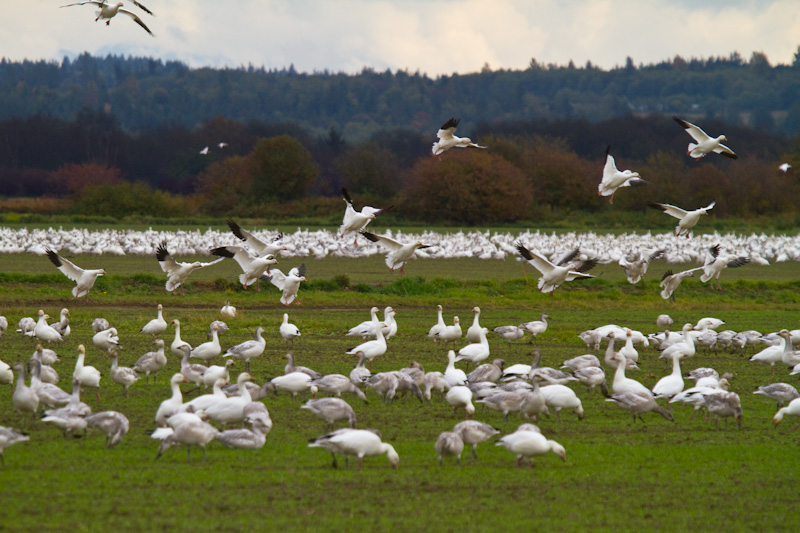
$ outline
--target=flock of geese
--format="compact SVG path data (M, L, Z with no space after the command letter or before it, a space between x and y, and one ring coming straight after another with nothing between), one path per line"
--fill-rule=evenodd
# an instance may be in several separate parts
M72 334L69 309L62 309L59 320L49 324L50 316L40 309L38 319L21 318L17 332L38 342L27 366L20 361L11 366L0 361L0 384L15 384L11 402L27 426L41 416L41 421L59 429L65 437L84 434L88 428L96 428L105 435L108 448L118 445L130 429L129 419L120 411L95 412L80 399L83 389L94 389L100 402L101 387L121 386L124 398L144 374L145 386L156 385L160 371L171 372L170 354L180 360L179 370L170 376L171 395L160 402L154 412L151 436L159 441L157 459L173 446L186 446L189 460L192 448L201 448L205 459L207 445L214 441L231 448L252 449L262 448L274 424L263 400L270 394L314 395L300 406L324 421L328 432L308 445L329 450L337 467L337 456L355 457L360 470L363 457L385 455L393 468L399 465L399 452L374 429L357 429L357 410L341 396L346 394L366 402L371 391L388 403L412 396L423 402L438 394L452 407L455 418L463 411L465 419L440 435L433 446L440 463L450 456L459 462L466 444L476 458L476 447L501 431L475 419L477 405L503 414L505 422L511 414L519 414L524 424L495 441L516 456L517 464L551 452L566 461L564 445L544 437L536 424L543 414L560 419L561 411L572 411L580 420L586 415L580 398L573 386L585 386L589 392L597 388L612 402L644 422L643 415L653 412L672 422L672 404L684 403L718 422L732 417L740 426L743 416L739 395L727 389L733 376L708 368L697 368L685 374L681 365L700 350L724 350L744 352L748 347L766 345L751 357L751 361L771 365L788 365L794 374L800 374L800 330L763 334L753 331L720 330L725 322L710 316L682 326L679 332L669 330L674 321L667 315L657 317L658 332L649 334L611 324L582 332L578 336L590 352L564 361L560 369L541 366L541 352L534 349L532 363L507 365L503 359L490 357L489 329L480 325L481 308L473 307L473 322L464 332L456 316L448 326L438 305L436 322L427 333L429 340L447 351L449 364L441 371L425 371L418 363L396 370L371 373L372 362L385 354L398 331L395 308L371 309L369 319L353 327L345 334L363 341L346 353L357 356L359 362L346 374L323 374L296 364L293 353L287 352L284 372L259 386L249 372L250 362L265 353L264 327L258 326L252 339L224 349L218 334L229 329L221 319L209 324L209 341L193 347L182 338L179 320L166 321L163 306L158 305L155 317L141 327L139 334L154 338L157 350L143 354L131 367L119 366L120 339L116 328L100 317L92 322L92 345L111 360L108 374L86 363L86 347L80 344L69 393L56 386L60 376L53 366L60 360L53 348ZM789 383L778 382L760 387L754 393L772 399L778 408L772 420L776 426L787 415L800 416L800 393ZM672 361L672 371L650 387L626 375L637 368L641 351L649 347L659 350L660 357ZM494 328L495 338L511 342L530 336L532 342L547 332L549 315L543 313L539 320ZM5 448L30 439L21 431L0 425L0 462ZM302 335L285 312L278 333L288 344ZM188 399L180 387L191 382L196 389L213 391ZM227 302L219 312L235 321L236 310ZM244 361L245 369L234 378L230 374L235 360ZM171 344L164 339L171 325L175 332ZM0 330L5 334L9 321L0 316ZM595 356L605 342L604 357ZM455 365L466 360L466 371ZM333 430L340 421L348 427Z

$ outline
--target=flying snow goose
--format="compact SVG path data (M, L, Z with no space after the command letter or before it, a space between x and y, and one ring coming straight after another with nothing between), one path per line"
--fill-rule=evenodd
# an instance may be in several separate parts
M166 247L166 243L163 243L158 246L156 253L156 257L163 272L168 275L168 279L166 283L166 290L174 294L178 287L181 287L190 274L196 270L218 263L224 260L224 256L210 262L202 262L196 261L191 263L185 262L177 262L171 255ZM181 288L181 294L185 294L185 291Z
M210 250L211 255L234 259L239 265L244 272L239 276L239 280L245 289L250 285L256 282L256 291L260 292L260 286L259 281L265 272L269 277L270 271L270 266L279 263L274 255L270 254L263 256L256 257L251 255L246 249L240 246L223 246Z
M441 126L437 133L438 141L434 142L432 146L432 154L435 156L440 156L446 151L454 147L464 148L468 147L472 147L484 149L488 147L482 146L472 142L470 138L463 138L455 136L455 131L461 119L451 118Z
M352 233L355 235L353 244L357 244L357 236L371 221L384 212L392 208L393 206L384 209L380 209L369 206L364 206L360 212L355 210L354 205L346 189L342 188L342 197L347 205L342 224L339 229L339 238L345 238Z
M566 452L563 446L555 441L546 439L540 432L528 430L523 430L506 435L499 439L496 445L504 447L512 453L516 455L517 459L516 465L519 468L523 458L529 459L531 469L533 466L533 458L551 451L566 462Z
M719 282L719 278L722 272L726 268L734 268L742 266L750 262L749 257L743 256L720 255L720 245L716 244L707 250L706 259L703 267L703 273L700 278L703 283L707 282L711 280L712 289L714 280L716 280L718 290L722 290Z
M157 317L148 322L139 332L155 337L164 333L167 328L167 323L163 316L163 308L162 304L157 304Z
M416 250L423 249L431 247L432 245L425 244L420 241L409 242L404 244L386 236L378 235L365 231L361 231L362 235L369 240L382 245L388 249L385 262L393 273L395 269L400 268L400 272L404 274L404 267L405 263L416 257Z
M250 360L263 354L266 347L266 341L262 335L264 329L262 326L258 326L255 331L254 338L229 348L222 357L231 357L245 361L245 371L249 371Z
M355 428L357 423L356 416L352 407L344 400L340 398L322 398L318 399L309 399L301 408L311 411L314 415L323 420L327 423L327 428L329 432L333 430L334 423L341 420L347 420L350 428Z
M118 351L115 347L108 351L112 361L110 372L111 380L115 383L122 385L123 389L123 397L127 397L128 393L128 388L138 380L139 376L133 368L125 367L120 367L118 363Z
M111 19L119 13L122 13L128 16L137 24L141 27L150 35L155 37L155 35L136 14L123 8L123 3L119 2L113 5L106 2L108 0L91 0L60 6L61 7L67 7L90 4L97 6L100 10L96 13L97 15L95 22L102 19L106 21L106 25L109 26ZM152 16L154 14L140 3L134 0L133 4Z
M146 374L146 384L149 385L149 376L152 372L154 375L154 385L159 371L167 365L167 359L164 350L165 344L162 339L156 339L155 343L158 347L156 351L152 352L148 352L140 357L132 368L137 372Z
M0 463L5 467L4 456L4 450L9 447L20 442L28 441L30 437L12 428L0 426Z
M694 276L694 272L703 270L703 267L696 267L698 268L688 269L674 274L671 269L665 272L659 284L662 289L660 294L663 299L675 300L674 292L685 278Z
M689 143L687 150L687 154L696 159L702 158L710 152L714 152L732 159L737 159L738 157L733 151L721 142L727 141L726 135L721 135L715 138L711 137L707 134L699 127L677 117L672 117L697 143Z
M581 262L580 265L575 265L571 262L567 261L562 264L556 265L543 256L535 252L529 250L517 241L516 246L521 256L539 271L542 275L539 279L538 286L539 290L544 293L552 293L559 286L566 281L571 281L580 278L591 278L595 276L585 273L597 264L596 260L589 260Z
M606 160L603 172L603 176L598 188L598 194L601 196L610 196L609 203L613 205L613 197L617 190L622 187L639 186L645 185L648 183L641 178L638 172L633 172L629 170L619 171L616 166L614 158L610 153L610 146L608 146L606 152Z
M89 426L96 428L105 434L107 448L112 448L118 444L129 430L130 425L128 419L124 414L114 411L104 411L86 416L85 419Z
M283 238L283 234L279 233L271 242L267 242L257 237L252 233L244 229L231 219L225 220L233 234L238 238L243 241L254 250L259 257L270 255L277 257L278 253L288 248L284 245L278 243Z
M792 166L791 164L787 163L781 163L778 168L784 173L788 172L788 171Z
M631 258L621 257L617 263L623 268L629 283L634 284L639 282L647 271L650 262L654 259L662 257L665 252L664 248L650 253L645 253L644 255L640 252L637 258Z
M439 465L442 466L444 457L455 457L457 463L460 467L460 457L464 448L464 443L459 433L447 431L439 434L434 447L439 461Z
M95 283L96 279L106 273L104 269L83 269L62 257L54 251L48 248L46 253L51 262L68 278L76 283L76 287L73 288L72 293L75 298L86 296L86 301L88 301L88 294Z
M615 393L605 400L618 405L632 414L634 424L637 417L644 423L644 420L641 415L648 412L656 412L668 421L674 421L672 414L666 409L656 403L652 395L632 392L626 392L622 393Z
M473 420L465 420L455 425L453 431L459 434L464 444L471 446L473 459L477 459L476 449L477 445L489 439L494 435L499 433L499 430L487 424Z
M663 203L649 203L648 206L655 209L659 209L673 217L679 219L679 223L676 227L676 236L684 235L689 238L693 228L698 222L702 215L707 215L710 210L716 205L714 200L708 206L691 211L687 211L674 205Z
M299 288L299 284L304 281L307 281L305 277L306 268L303 263L298 267L293 268L285 275L280 269L272 269L270 274L267 274L261 277L270 282L280 290L282 291L282 295L280 299L281 303L288 306L296 300Z
M220 313L223 317L228 318L235 318L237 311L235 307L230 304L229 300L226 300L225 305L221 308Z
M346 456L355 456L357 460L357 467L360 472L362 465L362 458L366 456L373 456L386 454L391 466L396 470L399 465L399 456L392 445L382 442L380 437L375 432L368 430L362 430L345 428L318 438L307 445L311 447L319 447L329 450L332 454L340 453Z

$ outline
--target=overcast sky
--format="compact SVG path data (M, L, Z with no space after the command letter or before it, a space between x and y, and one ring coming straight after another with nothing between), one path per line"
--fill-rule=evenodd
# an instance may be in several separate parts
M293 64L298 71L357 72L364 68L418 71L431 75L474 72L487 63L493 68L525 69L533 56L541 63L584 65L587 60L605 69L624 64L628 55L638 64L648 64L681 55L685 58L725 56L736 50L747 60L754 50L764 52L772 64L790 64L800 41L800 3L796 0L704 0L563 0L557 1L457 0L141 0L156 16L150 16L134 6L132 0L124 1L125 7L138 14L156 35L154 39L126 16L118 15L109 26L94 21L96 6L88 5L59 8L66 0L1 0L0 55L12 60L37 59L59 60L87 51L93 55L119 54L181 60L191 66L234 67L250 65L279 69Z

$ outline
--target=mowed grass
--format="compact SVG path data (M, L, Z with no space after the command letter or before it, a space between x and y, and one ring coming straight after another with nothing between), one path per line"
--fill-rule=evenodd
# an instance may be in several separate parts
M307 260L309 283L300 292L301 304L284 309L273 286L259 293L235 286L236 267L227 261L187 285L187 296L167 295L155 258L76 257L76 264L103 265L110 273L84 303L71 300L70 283L43 258L0 256L0 308L12 326L0 342L0 360L28 360L36 343L11 331L21 316L34 316L40 308L55 317L62 306L71 308L73 334L59 347L61 386L67 390L79 343L87 344L87 362L105 373L101 401L88 389L82 397L96 411L118 409L131 419L131 431L116 449L105 449L103 435L91 430L85 438L64 440L57 429L19 417L11 405L12 387L0 387L0 424L24 429L32 440L8 449L0 476L0 499L4 506L2 530L63 529L100 530L222 530L299 528L413 530L425 528L487 530L540 526L558 530L603 529L611 530L744 529L797 530L800 520L791 510L800 484L795 466L800 432L791 432L792 418L772 429L773 402L751 393L756 386L779 381L796 382L780 364L774 374L740 354L702 352L684 363L684 370L705 366L735 373L730 388L741 395L745 419L741 429L691 418L690 408L676 406L674 424L650 414L645 425L581 386L574 386L587 413L581 422L571 413L541 420L542 432L567 448L566 464L552 454L537 459L535 468L514 469L515 457L492 441L479 446L477 462L465 451L460 469L450 459L440 468L432 448L437 436L460 420L437 394L429 404L408 396L387 405L368 391L369 405L348 394L361 428L376 427L401 455L400 468L394 472L384 456L365 459L363 471L332 469L330 453L307 446L307 441L325 433L325 425L285 394L264 399L275 425L261 451L230 450L210 443L205 462L197 449L188 463L184 449L172 449L156 462L157 442L147 436L158 404L169 396L168 379L180 367L173 355L155 385L137 381L126 400L108 378L109 359L91 344L91 320L102 315L118 328L124 349L119 364L130 366L154 345L139 329L154 316L156 303L164 303L166 320L180 319L183 338L194 345L205 341L208 327L227 298L241 310L221 339L223 348L250 339L257 324L266 327L268 344L265 354L250 365L258 383L284 372L286 346L277 334L283 311L304 333L293 348L298 363L325 373L349 374L356 361L344 352L361 341L344 335L348 328L367 319L370 306L394 306L400 327L386 354L374 361L372 372L397 369L417 360L428 370L445 371L447 353L425 337L436 318L434 305L444 305L446 321L459 314L465 331L472 321L471 306L481 306L481 323L489 328L535 319L544 311L551 315L550 328L539 340L544 365L558 367L564 359L588 352L576 335L582 330L613 322L652 333L658 313L668 312L678 325L707 316L722 318L731 329L770 331L798 326L797 265L787 263L766 267L749 266L723 273L723 293L690 279L680 288L675 304L658 298L656 286L664 265L653 266L645 287L629 287L614 264L603 267L602 279L568 285L551 297L535 292L536 273L523 263L462 260L412 262L405 277L388 274L380 258ZM653 350L640 349L640 372L628 374L651 387L671 369ZM529 339L508 345L490 334L492 355L509 363L531 363ZM505 424L500 414L478 407L475 418L510 433L523 421L513 414Z

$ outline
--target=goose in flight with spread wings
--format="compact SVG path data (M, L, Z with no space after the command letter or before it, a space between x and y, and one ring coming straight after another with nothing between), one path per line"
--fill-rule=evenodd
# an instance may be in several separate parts
M703 283L710 281L713 289L714 280L716 279L718 290L722 290L719 281L719 277L725 268L734 268L742 266L750 262L749 257L743 256L729 256L720 254L720 245L717 244L707 249L705 262L703 268L703 273L700 278Z
M516 247L521 256L543 274L539 279L538 286L539 290L544 293L551 293L565 281L571 281L580 278L590 278L595 276L585 273L597 264L597 260L573 261L579 253L579 247L561 258L554 264L546 258L538 253L529 250L517 241Z
M364 206L360 212L355 210L353 202L345 188L341 188L342 196L347 205L342 224L339 230L339 237L344 238L353 232L355 235L354 244L357 244L357 237L359 232L363 231L368 224L379 215L393 207L393 206L384 209L380 209L369 206Z
M277 257L279 252L287 249L285 245L279 244L279 242L283 237L283 233L279 233L271 242L267 242L254 235L254 234L244 229L231 219L225 220L233 234L238 238L243 241L256 252L258 256L272 255Z
M461 119L450 118L447 122L442 125L437 134L438 141L434 142L432 146L432 155L439 156L450 148L457 147L461 148L472 147L484 149L488 147L482 146L472 142L470 138L463 138L455 136L455 131Z
M649 203L648 206L655 209L659 209L671 216L680 220L676 227L676 236L684 235L689 238L692 229L698 222L702 215L707 215L710 210L716 205L714 200L708 206L691 211L687 211L674 205L662 203Z
M272 269L271 273L263 276L260 278L270 282L283 292L280 301L287 306L294 302L297 296L300 282L307 281L305 277L306 268L303 263L298 267L293 267L287 275L278 269Z
M211 254L225 258L225 257L234 259L242 269L243 273L239 275L239 280L245 289L250 285L256 282L256 291L260 292L259 280L264 273L270 274L270 265L277 264L278 262L274 255L270 254L260 257L253 257L245 248L238 246L224 246L210 250Z
M191 273L198 269L216 264L224 259L224 256L210 262L200 262L198 261L190 263L184 262L177 262L171 255L166 247L166 243L161 243L156 250L156 257L163 272L168 275L168 279L166 283L166 290L174 294L175 290L183 284ZM181 295L186 293L181 289Z
M417 250L431 247L432 245L425 244L420 241L409 242L404 244L388 237L382 235L378 235L362 230L361 234L369 240L382 245L389 250L386 257L386 264L392 272L399 267L402 274L404 271L404 264L411 259L415 258Z
M96 281L97 277L104 275L106 273L104 269L83 269L62 257L54 251L48 248L46 253L51 262L65 275L71 280L76 282L76 287L72 288L72 293L75 298L86 296L86 301L88 301L88 294Z
M614 157L609 153L610 145L606 151L606 162L603 171L603 176L601 182L598 187L598 194L601 196L610 196L609 203L613 204L614 195L618 189L622 187L639 186L645 185L648 183L640 177L639 173L628 170L620 171L616 168Z
M102 19L106 20L106 25L109 26L111 19L119 13L122 13L128 16L149 34L154 37L156 36L135 13L123 8L123 2L119 2L115 4L110 4L105 0L94 0L90 1L79 2L61 6L59 7L69 7L79 5L93 4L101 9L96 12L97 16L95 22ZM140 3L134 0L133 4L154 17L152 12Z
M724 134L717 137L711 137L707 134L699 127L677 117L672 118L685 129L688 134L697 142L695 143L689 143L687 150L687 154L696 159L701 158L712 151L732 159L738 159L738 156L729 148L721 143L728 140Z

